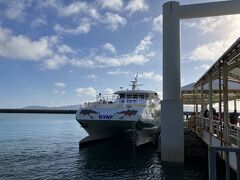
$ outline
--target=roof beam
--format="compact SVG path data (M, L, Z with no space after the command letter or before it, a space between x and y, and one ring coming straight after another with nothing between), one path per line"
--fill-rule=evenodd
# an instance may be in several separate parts
M236 0L234 1L225 1L215 2L203 3L191 5L182 5L180 11L180 18L183 19L198 18L202 17L217 16L225 15L238 14L240 13L240 1L236 1Z

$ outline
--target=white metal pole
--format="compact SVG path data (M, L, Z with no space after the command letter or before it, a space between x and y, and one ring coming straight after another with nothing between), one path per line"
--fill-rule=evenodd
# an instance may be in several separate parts
M163 100L161 104L161 139L160 143L161 151L161 157L162 161L184 162L184 135L183 114L183 110L182 103L180 99L180 30L179 7L179 2L168 2L163 5Z

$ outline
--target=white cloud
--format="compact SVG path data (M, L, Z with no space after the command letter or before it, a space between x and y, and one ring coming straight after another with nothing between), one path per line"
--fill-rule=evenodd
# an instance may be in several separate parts
M71 59L69 62L70 64L77 67L90 68L94 67L95 65L95 64L92 60L86 59Z
M31 41L28 37L21 35L16 36L12 34L10 30L6 29L0 27L0 56L12 59L16 59L27 60L37 61L43 58L50 57L53 53L52 46L56 44L58 40L56 36L50 37L43 37L36 41Z
M80 67L96 67L100 68L105 67L118 67L130 65L130 64L141 65L149 61L149 58L155 56L154 52L150 51L151 40L153 36L151 35L153 34L149 34L142 39L139 44L132 53L123 54L118 56L114 56L98 55L94 54L94 55L89 57L85 57L81 59L73 59L69 61L72 65Z
M113 94L114 90L113 92L113 89L109 88L106 88L103 92L105 94Z
M119 70L115 71L110 71L106 73L109 75L128 75L131 73L128 71L122 71Z
M231 45L239 36L240 32L240 15L230 15L232 16L227 16L210 18L206 18L202 20L195 21L190 23L191 27L196 29L199 30L206 36L208 35L214 37L218 37L219 40L217 40L203 44L199 45L190 53L189 57L191 60L200 61L208 61L206 60L216 61ZM189 26L190 28L189 24L186 26Z
M158 74L153 71L148 72L140 73L139 72L139 77L146 79L152 80L158 82L162 81L162 75Z
M132 0L130 1L129 2L126 7L126 10L130 12L130 14L134 13L138 11L145 11L149 9L148 3L147 5L144 0Z
M65 83L61 82L57 82L53 84L55 87L62 88L66 87Z
M98 12L97 9L93 8L90 8L87 14L92 18L96 20L100 20L101 16Z
M38 40L33 41L27 37L22 35L15 36L9 29L1 28L0 26L0 56L10 59L19 60L37 61L41 61L41 69L45 69L52 70L58 69L63 66L69 63L69 57L65 55L64 54L72 52L71 48L63 44L63 45L59 44L58 38L56 36L48 37L42 37ZM59 52L60 54L57 53Z
M145 17L145 18L140 21L142 22L151 22L153 18L152 16L148 17Z
M46 21L41 18L37 18L33 20L31 24L31 27L37 27L44 26L48 25Z
M66 33L76 35L81 34L85 34L89 32L90 30L91 25L89 20L86 18L84 18L76 28L70 28L62 27L61 25L57 24L55 25L54 30L61 33Z
M147 62L148 62L149 59L146 57L142 55L134 54L126 54L121 56L115 57L98 56L94 59L99 63L100 66L105 67L115 67L126 66L130 64L142 65L143 64Z
M61 3L61 1L49 0L46 2L41 2L41 6L44 7L51 7L57 10L58 15L61 17L67 17L79 15L86 15L82 18L90 17L94 19L100 19L101 15L100 15L95 7L94 3L91 4L93 5L86 3L88 2L80 1L75 1L67 5L66 6Z
M225 39L221 40L208 43L202 45L198 45L198 47L194 49L191 53L190 58L191 60L200 61L209 61L207 60L215 61L223 54L234 41L233 41L229 39Z
M127 20L123 17L118 14L117 14L110 12L106 12L103 16L99 13L97 7L100 3L103 9L104 8L113 9L117 10L123 6L123 1L121 0L98 0L98 3L93 3L95 2L90 3L79 1L74 2L67 5L67 6L60 2L62 1L51 1L43 3L41 3L41 7L49 7L49 6L53 8L57 11L59 16L69 17L72 16L74 17L73 20L74 23L78 22L78 25L74 27L75 28L71 27L64 26L60 24L55 25L54 30L63 33L73 34L71 35L77 35L83 33L87 33L90 31L91 25L102 24L106 26L103 26L112 31L116 31L119 27L124 26L127 22ZM78 21L80 19L82 19L80 23L80 25Z
M69 6L62 7L60 4L58 7L58 11L60 16L70 16L76 14L82 13L82 12L86 11L87 8L88 10L88 6L86 2L79 1L75 1L77 2L74 2L68 5Z
M124 26L127 22L127 20L123 17L118 14L108 12L103 16L102 16L98 13L96 9L92 8L90 8L87 14L91 17L91 18L86 17L82 18L81 22L75 27L73 28L66 27L62 27L62 25L58 24L56 24L54 28L55 30L56 31L60 33L66 33L74 35L83 34L85 34L89 32L91 28L91 24L102 23L100 24L105 24L107 29L114 31L118 29L119 27ZM92 17L95 21L91 21L93 20L91 19Z
M210 66L209 64L201 64L200 66L196 66L195 69L196 70L202 69L207 70L211 67Z
M112 10L121 10L121 9L123 5L123 1L121 0L99 0L99 4L101 4L102 8L106 8Z
M31 6L31 0L24 0L20 1L16 0L13 0L9 1L4 1L0 2L0 4L5 4L5 9L3 10L2 8L2 13L4 14L6 18L14 20L22 20L26 15L26 9Z
M202 18L198 20L194 20L183 22L183 25L187 27L194 28L201 30L202 33L212 32L212 31L216 30L217 27L223 25L221 24L226 23L226 16L224 17L212 17Z
M140 43L135 49L135 53L139 53L148 51L150 47L151 43L152 45L151 39L152 41L153 36L150 32L147 36L145 36L143 40L142 39Z
M107 28L111 30L112 31L114 31L118 29L118 27L123 26L127 23L127 20L123 17L118 14L111 13L107 12L103 18L102 21L102 23L107 25Z
M42 67L45 69L51 70L55 70L58 69L63 66L66 65L69 60L68 59L66 56L56 54L51 57L43 61Z
M61 95L62 96L66 94L66 91L62 90L55 90L52 92L58 95Z
M96 75L92 74L88 74L86 77L91 80L96 80L98 77Z
M113 53L116 53L116 50L114 46L110 43L106 43L103 45L103 49L104 49Z
M62 95L61 96L66 94L66 91L64 90L57 89L53 90L53 94L54 93L58 95ZM61 82L57 82L52 85L55 86L57 88L65 88L66 87L65 83Z
M162 15L159 16L154 18L153 21L153 30L157 31L162 32L162 23L163 25Z
M73 53L74 53L74 50L70 47L64 44L63 44L59 46L58 47L58 52L62 54Z
M90 87L86 88L80 88L76 89L76 92L78 96L86 96L84 95L88 96L95 97L97 93L95 89L93 87Z
M48 37L43 37L38 40L34 41L22 35L15 36L9 29L1 28L0 26L0 56L5 57L11 59L20 60L41 61L40 66L42 70L55 70L60 68L66 65L70 65L82 68L92 68L113 67L117 67L131 65L129 64L142 65L150 60L148 59L154 56L154 53L150 49L152 35L150 34L143 38L133 52L128 53L117 56L113 54L117 51L111 43L107 43L102 47L114 53L110 56L102 54L91 54L87 56L80 58L79 59L73 56L75 52L72 48L64 44L60 44L58 39L56 36Z

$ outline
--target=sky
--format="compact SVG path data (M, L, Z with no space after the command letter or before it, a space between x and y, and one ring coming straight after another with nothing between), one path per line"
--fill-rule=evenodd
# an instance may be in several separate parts
M133 0L129 1L121 0L65 1L59 0L0 0L0 108L17 108L31 105L52 106L59 106L81 104L86 101L93 101L97 93L112 93L121 87L125 89L129 88L129 81L133 80L135 74L139 73L139 82L144 85L140 89L156 90L162 97L162 5L167 1ZM186 20L181 20L181 84L186 85L199 79L206 71L227 49L240 35L240 15L214 17ZM193 3L191 0L178 1L182 4ZM194 3L210 2L206 0L195 0Z

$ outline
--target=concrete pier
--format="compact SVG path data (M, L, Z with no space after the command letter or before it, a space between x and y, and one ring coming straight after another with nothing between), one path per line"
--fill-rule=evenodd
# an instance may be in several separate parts
M160 148L162 161L180 162L184 162L184 148L183 125L183 110L180 99L180 30L180 19L185 19L205 17L225 15L236 14L240 14L240 1L229 1L213 2L197 4L185 5L180 6L179 2L171 1L167 2L163 5L163 98L161 114L161 134L159 142L159 146Z

